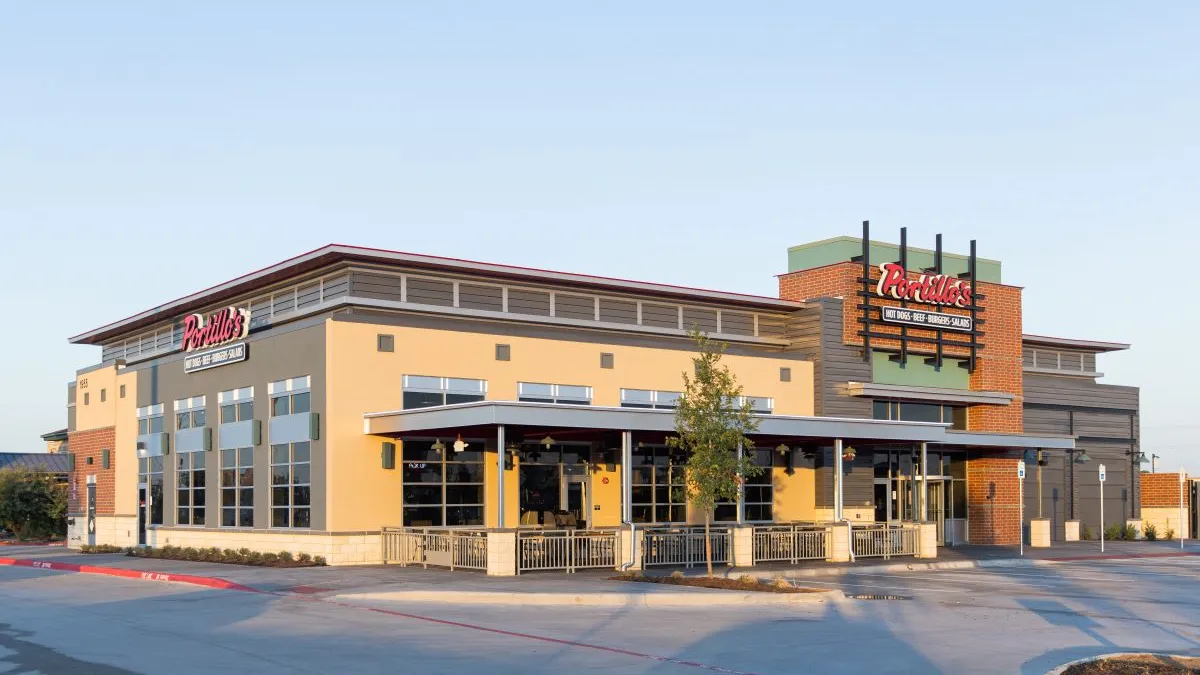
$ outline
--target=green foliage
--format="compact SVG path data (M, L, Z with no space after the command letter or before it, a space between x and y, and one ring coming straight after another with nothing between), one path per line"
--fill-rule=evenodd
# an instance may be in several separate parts
M1104 529L1104 536L1106 540L1113 541L1121 539L1122 537L1124 526L1111 525Z
M1090 527L1085 524L1081 524L1080 536L1081 540L1090 540L1094 538L1094 534Z
M683 579L684 575L682 571L676 570L671 573L671 578L676 579Z
M20 540L62 537L66 536L67 486L55 482L54 476L35 473L22 469L0 469L0 527L11 532Z
M323 558L304 553L294 557L291 552L269 553L253 552L246 548L236 550L232 549L179 547L169 545L159 548L144 547L124 549L105 545L90 547L85 545L82 550L89 553L125 551L129 556L156 559L182 560L260 566L298 567L303 566L322 566L326 564Z
M319 566L326 566L326 559L322 556L315 556L313 560L314 565Z
M80 551L86 554L102 554L121 553L127 550L117 546L106 544L102 544L98 545L85 545L81 546Z
M1137 539L1139 532L1138 528L1127 523L1120 527L1120 539L1127 541L1133 541Z
M1171 540L1175 539L1175 532L1172 528L1167 528L1164 533L1164 538L1167 540Z
M292 562L293 560L292 552L284 550L286 551L281 551L278 555L278 559L283 562Z
M1146 524L1144 531L1144 536L1147 541L1156 541L1158 538L1158 532L1156 526L1152 524Z
M709 533L713 509L718 501L737 499L745 477L754 477L764 471L752 461L753 442L745 435L758 429L758 422L752 415L749 402L737 403L743 392L734 375L721 361L726 345L710 339L694 328L688 333L696 342L699 353L693 360L695 374L683 373L683 392L678 402L675 414L676 436L666 439L670 446L684 451L687 456L687 493L691 502L705 514L706 556L708 575L712 576L712 554ZM735 452L740 442L745 451L740 459Z

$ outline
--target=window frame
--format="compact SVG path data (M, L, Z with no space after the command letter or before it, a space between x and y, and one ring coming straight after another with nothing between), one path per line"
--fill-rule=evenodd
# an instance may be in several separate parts
M289 443L271 444L268 457L270 482L269 511L269 528L279 530L311 530L313 505L312 494L312 443L307 441ZM276 467L287 467L288 483L276 483ZM297 488L308 488L308 504L296 504ZM281 505L276 502L276 491L285 488L288 499L287 505ZM301 466L305 466L308 473L308 481L296 481L296 469ZM298 511L306 511L308 516L307 525L296 526L296 515ZM288 462L276 462L276 453L278 448L287 448ZM280 511L287 511L287 525L276 525L276 514ZM296 451L299 446L304 446L307 452L307 459L296 461Z
M219 456L219 479L218 483L219 499L218 509L221 514L216 527L227 529L253 529L255 521L254 511L257 494L255 487L253 447L221 449ZM233 513L234 525L226 525L224 517L227 511ZM233 495L233 505L227 505L225 501L228 494ZM246 504L243 498L245 491L249 491L250 503ZM250 524L244 524L242 518L248 511ZM233 486L226 485L226 478L232 476ZM231 463L225 460L230 455L234 458ZM243 481L248 475L249 481L248 485ZM248 457L249 463L243 460Z
M175 488L177 496L176 505L176 525L180 527L204 527L207 520L207 506L206 453L202 451L176 453L175 468L176 483ZM181 497L185 492L188 496L188 502L185 506ZM184 487L182 478L186 475L188 486ZM204 484L197 487L197 476ZM196 496L199 496L201 504L197 505ZM199 509L199 523L195 518Z
M138 457L138 485L146 484L146 495L150 503L146 521L148 527L164 525L165 511L165 456ZM157 477L158 498L156 498L154 492L156 485L155 477ZM158 508L157 521L155 521L155 508ZM153 470L157 461L157 470Z
M678 452L666 445L644 444L634 448L631 457L633 464L631 468L631 516L636 523L651 525L686 523L688 501L686 491L686 463ZM661 457L664 461L667 479L665 484L659 484L659 466L657 462ZM635 497L639 489L649 490L650 501L637 501ZM650 519L639 520L637 515L639 508L649 508ZM666 489L667 499L666 503L660 503L658 498L660 489ZM659 520L659 508L666 508L667 520ZM649 467L650 483L644 481L643 467ZM681 515L680 519L674 519L672 515ZM648 456L652 460L648 463L644 460Z
M677 409L677 401L683 396L682 392L666 390L651 390L628 388L620 388L620 407L647 409ZM634 392L649 394L649 402L630 399L629 394Z
M488 380L473 378L450 377L404 374L401 383L401 409L417 409L462 403L477 402L487 399ZM439 397L440 402L427 405L408 406L406 402L407 394L414 394ZM464 383L471 383L478 386L478 390L472 387L459 386ZM468 400L457 400L450 402L450 396Z
M443 451L424 450L421 446L435 442L437 438L414 438L405 440L402 447L398 448L401 473L401 514L402 524L407 527L482 527L486 521L486 465L485 440L480 438L468 438L470 456L479 458L467 462L462 459L463 455L452 450L448 445ZM441 524L421 525L412 525L409 509L438 509ZM475 488L480 499L479 503L467 502L451 503L449 498L451 489L459 487ZM409 501L409 488L430 488L439 487L437 492L440 502ZM439 481L408 481L410 471L423 471L430 469L432 464L438 466L440 474ZM456 509L475 509L478 514L478 522L449 523L451 512ZM450 480L450 470L459 466L475 466L478 480ZM472 452L471 447L480 449ZM430 456L436 452L436 458Z
M535 402L574 405L592 405L594 398L594 391L591 386L583 385L573 385L527 382L518 381L517 400L523 402ZM580 389L584 391L584 396L576 396L561 393L563 388ZM525 393L526 388L534 387L549 387L545 394L533 393Z

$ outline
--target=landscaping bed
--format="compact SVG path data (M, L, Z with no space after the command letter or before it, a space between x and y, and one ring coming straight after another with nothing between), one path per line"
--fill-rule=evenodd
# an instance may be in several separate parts
M653 576L625 575L610 577L610 580L706 588L712 589L777 593L815 593L826 592L826 589L820 589L796 587L785 579L777 579L773 582L763 582L747 574L739 579L732 579L720 577L690 577L677 572L669 576Z
M125 548L109 545L85 546L79 550L86 554L123 553L128 556L152 559L160 559L287 568L321 566L326 566L326 560L321 556L313 557L306 553L295 555L288 551L262 553L244 548L238 549L200 548L167 546L159 548L143 547L129 547Z
M1110 657L1086 663L1073 665L1065 670L1063 675L1191 675L1200 674L1200 658L1191 658L1135 654Z

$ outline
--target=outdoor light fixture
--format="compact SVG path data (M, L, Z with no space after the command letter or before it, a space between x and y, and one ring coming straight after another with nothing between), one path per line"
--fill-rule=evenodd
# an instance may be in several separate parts
M791 449L785 444L781 444L774 449L781 455L786 455Z
M1087 455L1086 451L1081 450L1074 460L1074 463L1079 464L1085 464L1089 462L1091 458Z
M468 443L464 442L460 433L453 445L454 450L456 453L460 453L464 451L469 445Z
M1040 466L1048 466L1048 460L1045 455L1043 451L1039 449L1037 452L1037 464Z
M1138 451L1130 451L1125 454L1129 454L1136 463L1144 463L1148 461L1146 456L1144 452Z
M856 457L856 451L853 447L847 446L843 451L842 457L844 461L853 461Z
M555 439L548 435L540 441L541 445L545 446L547 449L555 443Z
M445 451L446 447L438 438L430 447L433 450L441 453Z

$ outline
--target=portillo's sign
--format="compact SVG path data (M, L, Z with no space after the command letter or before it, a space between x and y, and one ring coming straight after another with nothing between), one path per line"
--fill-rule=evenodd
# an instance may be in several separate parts
M184 322L183 349L188 352L218 346L245 338L249 332L250 320L250 312L244 308L228 307L211 314L206 318L198 313L187 316Z
M928 304L965 308L972 305L973 291L970 285L962 280L945 274L928 275L923 273L919 278L910 280L906 269L899 264L887 262L879 265L880 274L875 291L878 296L900 300L913 301Z

